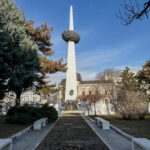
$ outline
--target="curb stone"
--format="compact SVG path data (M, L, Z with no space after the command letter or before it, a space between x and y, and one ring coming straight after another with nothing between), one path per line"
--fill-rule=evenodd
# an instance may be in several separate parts
M80 113L80 114L85 112L83 111L62 111L62 113Z
M113 130L127 138L132 141L132 137L133 139L134 137L124 132L115 126L111 124L110 125L110 126Z
M58 122L61 117L59 117L51 126L46 135L44 137L43 135L43 139L42 137L39 142L36 144L32 150L36 150L36 149L44 139L48 134L49 132L50 134L50 132L54 127L57 122Z
M86 116L91 122L95 123L95 120L87 116Z
M87 118L84 118L86 117L81 114L81 116L89 126L95 133L102 141L107 147L109 150L114 150L109 146L111 145L108 145L104 139L98 134L93 126L89 124L89 121L88 123Z
M110 128L115 131L121 135L122 135L132 141L132 137L133 139L134 137L124 132L115 126L111 124L110 123ZM92 118L88 117L89 120L93 122L95 122Z
M30 126L16 133L9 137L7 138L12 139L12 141L18 138L29 131L33 126L34 125L30 125Z

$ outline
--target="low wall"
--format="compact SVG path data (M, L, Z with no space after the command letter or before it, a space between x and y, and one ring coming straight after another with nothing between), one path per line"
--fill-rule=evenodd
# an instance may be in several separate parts
M149 104L148 111L150 115L150 101Z
M114 109L113 108L112 104L108 103L103 103L99 102L101 103L96 103L96 113L99 115L114 115L115 113ZM94 104L92 104L89 109L89 115L94 115L95 114L94 109ZM88 115L88 111L87 108L81 108L83 109L78 111L85 112L85 115ZM58 105L60 104L54 104L56 105L50 104L53 105L56 109L58 112ZM150 112L150 102L149 104L149 114ZM67 110L66 112L68 112Z
M96 114L101 115L111 115L115 114L115 110L114 112L112 104L108 103L107 104L103 103L97 103L96 105L95 103L96 113ZM95 113L94 104L92 104L89 109L89 116L90 115L94 115ZM86 107L85 110L85 115L88 115L88 110Z
M113 110L113 105L109 103L105 104L106 103L98 103L95 105L96 109L96 114L99 115L114 115L115 113L114 108ZM93 103L89 109L89 116L90 115L94 115L95 114L94 105ZM85 115L88 115L88 110L86 107L85 110ZM149 104L148 111L150 115L150 102Z

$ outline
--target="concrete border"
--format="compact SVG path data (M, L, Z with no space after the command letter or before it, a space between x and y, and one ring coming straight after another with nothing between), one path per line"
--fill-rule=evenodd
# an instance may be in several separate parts
M12 150L12 139L0 139L0 149L4 149L3 148L5 149L6 146L9 146L9 150Z
M62 111L62 113L80 113L80 114L85 112L83 111Z
M30 130L33 126L34 125L30 125L30 126L16 133L9 137L7 138L12 139L12 141L18 138Z
M81 113L80 115L85 121L89 126L95 133L102 141L108 148L110 150L114 150L109 146L111 145L108 145L106 141L98 134L95 128L91 125L89 123L87 120L89 117L87 119L85 115L84 117ZM92 120L93 120L93 119L92 118Z
M134 137L124 132L115 126L111 124L110 123L110 127L115 131L121 135L127 138L132 141L132 137L133 139Z
M50 128L45 136L42 137L44 138L41 138L39 142L36 144L32 150L35 150L40 144L48 134L49 132L50 134L50 132L54 127L57 122L58 122L61 117L60 117L53 123L52 124Z
M134 137L122 131L122 130L115 126L111 124L110 123L110 128L115 131L121 135L122 135L132 141L132 137L133 139ZM92 121L93 122L95 121L91 118L89 116L88 119Z
M96 123L96 121L91 118L87 116L86 116L91 122Z

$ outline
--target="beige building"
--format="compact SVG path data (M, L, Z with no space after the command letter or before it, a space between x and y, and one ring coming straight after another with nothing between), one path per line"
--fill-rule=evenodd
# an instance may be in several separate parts
M105 77L105 80L95 80L87 81L83 81L81 76L78 72L77 74L77 90L78 96L82 95L82 94L86 95L94 93L98 91L100 94L104 95L107 91L107 89L112 87L112 82L109 77ZM63 79L59 85L59 89L60 89L58 94L58 98L60 101L64 101L65 93L65 87L66 79ZM113 80L113 84L119 84L117 83L121 82L121 77L112 77L111 79Z

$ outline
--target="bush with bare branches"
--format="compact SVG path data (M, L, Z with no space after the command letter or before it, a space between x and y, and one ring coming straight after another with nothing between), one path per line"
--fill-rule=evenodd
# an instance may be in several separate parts
M89 111L92 105L94 106L94 113L96 117L96 102L101 100L103 97L102 93L101 95L97 90L95 93L86 95L82 95L78 97L78 98L80 102L84 102L86 104L86 108L88 112L88 116L89 115Z
M126 67L126 69L122 72L121 77L122 75L122 83L119 85L112 85L112 87L108 88L105 97L106 97L111 100L110 101L110 102L113 106L115 111L121 115L125 119L139 118L140 119L144 118L144 117L148 112L148 108L147 95L144 94L139 90L137 82L136 75L130 71L128 67Z
M148 102L145 100L147 99L145 95L140 92L136 91L130 91L123 89L122 89L118 91L117 95L117 99L112 99L111 102L113 105L116 112L120 114L123 118L124 119L135 119L133 118L143 119L146 114L147 114L148 110Z
M116 15L123 21L121 22L125 25L131 24L135 19L143 19L141 18L145 15L148 19L150 7L150 0L142 0L141 4L139 0L124 0L124 3L122 4L121 5L122 8L120 9L118 14Z

